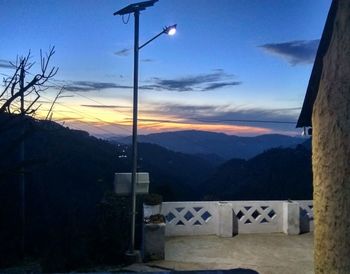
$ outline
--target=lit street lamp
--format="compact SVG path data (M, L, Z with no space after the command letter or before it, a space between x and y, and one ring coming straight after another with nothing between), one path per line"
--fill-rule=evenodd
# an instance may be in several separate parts
M176 32L176 24L171 26L166 27L165 26L161 32L140 46L139 45L139 19L140 11L144 10L148 7L152 6L159 0L151 0L149 1L141 2L129 5L118 11L112 15L122 15L133 13L135 18L134 31L134 68L133 91L133 119L132 142L132 170L131 183L132 209L131 236L130 240L129 249L127 252L127 256L136 256L136 253L134 249L135 239L135 227L136 205L136 194L137 150L137 136L138 94L138 74L139 54L139 50L163 34L174 35Z
M174 24L174 25L166 27L163 28L163 31L162 31L158 34L149 40L138 48L139 50L141 49L152 41L154 40L163 34L167 34L171 36L175 35L176 31L177 24Z

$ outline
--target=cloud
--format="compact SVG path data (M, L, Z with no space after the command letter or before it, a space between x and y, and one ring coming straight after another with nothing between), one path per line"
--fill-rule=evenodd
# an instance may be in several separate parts
M163 115L181 118L189 119L189 118L194 116L216 112L220 109L224 109L229 106L222 106L200 105L190 105L176 104L168 103L166 104L155 104L155 107L151 108L153 109L147 112L150 114L154 114L151 116L163 116ZM148 111L142 111L144 113Z
M229 125L245 125L268 128L274 130L294 130L299 113L301 108L287 108L275 109L253 108L248 108L234 107L230 105L193 105L173 104L170 103L166 104L158 104L150 110L142 110L141 112L152 117L167 117L175 121L180 121L187 124L195 123ZM161 118L161 122L165 122Z
M10 61L2 59L0 59L0 68L14 68L14 67L10 62Z
M116 52L113 53L116 55L122 57L128 56L130 54L131 50L130 48L125 48Z
M227 86L232 86L241 85L242 83L243 82L236 81L232 82L228 82L216 83L210 84L202 90L206 91L209 90L213 90L221 88Z
M229 81L236 77L234 75L225 73L223 70L219 69L212 72L213 73L201 74L195 75L182 77L174 79L169 79L153 78L152 80L153 84L147 85L142 86L142 88L147 89L162 90L166 90L182 92L187 91L208 91L218 89L227 86L241 85L241 82L235 81Z
M155 60L154 59L146 58L141 60L143 62L154 62Z
M290 124L294 126L297 118L297 113L288 109L283 109L285 110L251 108L249 109L239 109L230 108L232 109L220 110L215 110L209 115L204 115L199 113L191 119L201 121L210 122L214 122L233 124L242 123L246 123L258 125L265 124Z
M314 40L305 40L293 41L282 43L276 43L266 44L259 46L268 52L279 56L283 58L288 61L291 65L304 64L312 64L316 55L317 50L320 39Z
M221 68L214 68L216 69L212 69L212 71L217 72L223 72L225 71Z
M238 81L232 81L235 77L234 75L225 73L222 69L216 69L211 73L182 77L174 79L163 79L155 77L145 82L150 84L139 85L139 90L165 90L182 92L187 91L209 91L219 89L228 86L232 86L241 85L242 83ZM82 81L61 81L60 85L64 86L66 91L79 92L86 92L100 90L117 88L120 89L132 89L134 86L122 85L110 82Z
M80 106L92 108L99 108L116 109L128 109L132 108L128 106L110 105L101 105L87 104L84 104L80 105Z
M113 83L107 82L103 82L83 81L71 81L73 82L69 82L64 85L64 89L67 91L80 92L87 92L97 90L109 89L113 88L128 89L132 89L132 86L120 85Z

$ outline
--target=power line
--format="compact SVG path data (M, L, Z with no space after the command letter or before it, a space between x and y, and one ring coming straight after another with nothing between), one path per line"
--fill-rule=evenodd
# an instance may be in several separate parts
M76 91L68 90L65 91L70 92L79 96L83 98L87 99L104 107L108 107L108 106L100 102L85 95L83 95L80 93ZM47 81L49 82L55 86L59 88L61 88L61 86L57 85L57 84L50 80L51 81ZM113 109L113 111L123 114L122 112L117 110L118 109Z
M76 121L76 122L81 124L85 124L89 127L105 132L114 135L112 134L116 134L115 133L103 128L98 127L91 124L90 123L79 120ZM68 125L73 129L80 130L84 131L88 131L86 130L88 129L80 127L75 124L71 125ZM64 122L65 122L63 119L63 124L61 120L57 120L53 119L52 121L53 121L61 125L62 126L64 126Z
M123 127L119 126L115 124L111 124L106 121L103 120L94 116L78 111L72 108L62 104L62 103L57 102L55 103L71 110L71 112L76 113L82 114L84 116L88 116L101 122L106 123L119 129L121 129L130 133L130 130L127 129ZM107 132L111 134L116 134L106 129L95 126L90 123L85 122L80 120L76 120L76 121L87 124L88 125L102 131ZM105 106L103 104L91 98L82 95L77 92L71 91L71 92L89 100L101 105L101 106ZM54 85L55 87L62 88L62 87L53 82L54 81L49 80L48 82ZM52 100L41 95L41 97L47 100L52 101ZM9 75L2 73L0 74L6 77L10 77ZM30 72L26 72L29 73L27 74L34 75L34 74ZM58 112L60 111L56 111L54 112Z
M78 113L82 115L90 117L101 122L109 124L109 125L117 128L127 132L130 133L130 130L127 129L114 123L110 123L99 118L83 112L77 110L71 107L69 107L59 102L57 102L55 103L61 106L71 110L73 112ZM42 96L44 99L49 100L50 100L49 98Z
M276 124L296 124L296 122L290 121L269 120L265 120L243 119L218 119L214 120L210 119L192 118L191 117L187 119L191 119L202 123L218 123L229 122L250 123L255 123ZM75 94L81 97L89 100L93 102L102 106L107 107L106 105L100 102L85 95L83 95L75 91L68 91ZM191 122L182 122L170 120L149 120L152 121L158 121L161 123L171 123L184 124L188 124ZM62 88L51 80L47 82L52 84L56 87ZM90 115L90 117L92 117L102 122L107 123L109 122L103 121L103 120L96 117L94 117ZM124 114L123 113L115 109L112 110L120 113ZM114 125L120 129L122 129L122 127L120 126ZM2 73L1 74L5 76L10 76ZM86 113L79 112L82 113L80 114L87 115ZM126 130L130 133L130 130L124 129L122 130ZM28 72L29 74L33 75L32 73ZM63 104L61 103L56 103L61 105Z
M56 104L61 105L61 106L69 109L74 113L78 113L84 116L87 116L104 123L110 124L109 125L117 128L127 132L130 134L131 132L130 130L121 126L119 126L114 123L112 124L99 118L85 113L72 108L67 106L62 103L56 102ZM69 91L80 96L96 103L102 106L106 106L101 103L93 99L86 96L84 96L77 92L71 91ZM55 86L55 87L62 88L62 87L53 82L54 81L49 80L48 82ZM47 100L52 101L52 100L48 98L41 95L39 95L43 98ZM109 132L107 133L116 134L113 132L109 131L105 129L103 129L103 130ZM10 77L9 75L1 73L3 76ZM34 74L30 72L26 72L29 73L27 74L34 75ZM101 128L96 126L94 127L102 130ZM94 125L89 124L92 126Z
M82 123L87 125L89 127L105 132L110 134L115 135L115 132L110 131L104 128L103 128L96 126L93 125L87 122L79 120L75 121L78 123ZM77 126L73 124L74 125L70 125L71 127L76 128L81 130L86 131L86 129L79 127L77 127ZM60 122L56 120L55 122L59 123Z
M90 101L95 103L103 107L108 107L108 106L94 99L92 99L92 98L85 95L83 95L80 93L76 91L70 90L66 90L66 92L70 92L79 96L86 99L90 100ZM54 81L52 80L47 81L53 85L58 88L62 88L61 86L56 84L56 83L52 82ZM123 114L124 113L116 109L113 109L113 111Z
M89 127L102 131L109 133L113 135L115 135L115 132L110 131L104 128L99 127L92 124L91 123L80 120L76 119L78 120L75 120L76 123L83 123L87 125ZM62 120L63 121L63 123L67 121L63 119L61 120L59 119L53 119L53 121L57 123L62 124ZM86 131L87 130L80 127L77 127L75 124L71 124L70 126L82 130ZM55 111L59 113L61 113L66 111ZM73 111L69 111L69 112L73 112L74 113Z
M108 106L100 102L85 95L83 95L77 92L73 91L67 91L73 93L81 97L89 100L102 106L103 107L108 107ZM47 82L49 82L59 88L62 88L55 83L54 84L51 80ZM96 117L95 118L105 123L109 123L107 122L102 120ZM129 134L130 132L130 130L125 128L123 130L128 132ZM123 113L115 109L112 110L114 111L123 114ZM122 129L122 126L120 126L114 125L117 127L121 129ZM84 115L86 115L85 113Z
M209 123L232 122L238 122L245 123L243 122L250 123L261 123L288 124L296 124L296 120L295 122L291 121L287 121L269 120L261 120L241 119L228 119L208 120L196 118L188 118L194 120L201 122ZM87 96L81 94L75 91L68 91L77 95L103 106L107 107L107 106L100 102ZM179 123L179 122L168 120L164 120L164 122L175 123ZM60 87L55 83L50 80L49 82L55 85L56 87ZM114 109L114 111L121 113L123 113L119 111ZM292 108L295 109L302 109L298 107L299 108ZM282 109L277 109L280 110L284 110ZM187 124L185 123L184 123L182 124Z
M225 119L209 120L191 117L190 117L186 119L188 119L196 121L202 123L213 123L232 122L252 123L268 123L287 124L296 124L296 122L288 121L267 120L259 120L239 119ZM169 120L163 119L159 120L155 119L139 119L140 121L149 122L155 122L160 124L163 123L185 124L191 124L191 121L183 121Z
M54 81L56 80L48 80L47 82L51 84L55 87L60 89L64 88L62 89L71 93L73 93L83 98L87 99L104 107L108 107L108 106L100 102L85 95L83 95L78 92L70 90L65 90L65 85L62 86L57 84ZM115 109L112 110L114 111L123 114L122 112ZM30 72L26 72L29 73L27 74L34 75L34 74Z
M189 118L200 122L207 122L207 123L211 122L215 123L228 122L234 122L253 123L266 123L285 124L296 124L296 120L295 122L290 121L286 121L268 120L258 120L240 119L223 119L213 120L209 120L194 118Z

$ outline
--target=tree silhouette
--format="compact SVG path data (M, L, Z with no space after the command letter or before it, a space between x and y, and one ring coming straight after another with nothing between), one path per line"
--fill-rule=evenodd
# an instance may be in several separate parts
M25 179L25 167L26 163L25 158L25 139L33 133L33 128L30 123L31 120L26 119L26 116L35 114L40 106L35 106L40 97L41 92L49 88L46 84L57 74L58 68L54 66L49 68L49 64L52 57L55 53L55 48L50 46L49 52L44 55L40 49L40 72L33 75L30 71L36 63L31 61L31 51L25 56L17 57L15 63L10 63L14 70L13 74L4 79L4 89L0 95L0 114L4 115L7 119L0 125L1 133L6 137L6 131L10 131L19 126L19 135L17 131L11 139L2 150L2 160L9 157L12 152L18 151L18 158L17 163L10 163L7 169L0 166L0 172L5 174L12 170L14 174L19 176L20 197L21 235L21 254L23 259L25 255L25 249L26 201L25 188L26 184Z
M49 88L45 84L57 74L58 68L54 66L49 69L49 64L52 57L55 53L55 48L51 47L45 57L40 49L40 62L41 68L39 73L33 75L30 71L36 62L31 62L31 51L25 56L17 57L15 63L10 63L15 70L12 76L10 76L4 79L4 89L0 95L0 113L18 113L24 115L29 115L35 113L40 106L34 107L40 97L40 92L41 92ZM34 99L30 100L26 100L24 99L30 95L34 95ZM28 74L33 76L29 81L26 79Z

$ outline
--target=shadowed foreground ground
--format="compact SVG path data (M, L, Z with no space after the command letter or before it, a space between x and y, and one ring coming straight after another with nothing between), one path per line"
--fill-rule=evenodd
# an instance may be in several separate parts
M304 274L313 273L313 234L311 233L293 236L288 236L284 234L277 233L275 234L241 234L231 238L221 238L214 236L176 237L167 238L166 243L166 257L164 261L153 262L148 264L155 266L176 270L232 269L241 268L254 270L261 274Z
M313 268L313 234L309 233L300 235L290 236L279 233L273 234L241 234L231 238L221 238L214 236L174 237L170 237L166 239L165 260L146 263L138 263L124 267L107 267L91 269L84 273L116 273L144 272L161 273L175 271L194 271L202 270L199 272L187 272L187 274L255 274L256 272L260 274L309 274L314 273ZM33 265L30 269L18 268L7 269L5 273L41 273L40 267L36 268ZM218 271L212 272L204 270L232 270L230 271Z

